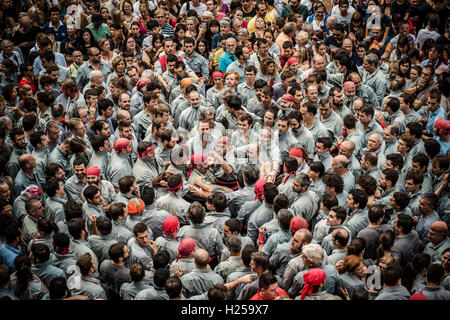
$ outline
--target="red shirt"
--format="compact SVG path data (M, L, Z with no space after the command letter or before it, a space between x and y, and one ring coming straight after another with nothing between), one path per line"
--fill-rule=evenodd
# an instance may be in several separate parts
M19 83L19 88L23 86L24 85L28 85L32 88L33 96L36 92L36 86L33 82L29 82L27 81L23 78L22 78Z
M288 293L282 289L281 288L277 288L277 296L284 295L288 295ZM250 300L266 300L262 298L258 290L258 293L253 296Z

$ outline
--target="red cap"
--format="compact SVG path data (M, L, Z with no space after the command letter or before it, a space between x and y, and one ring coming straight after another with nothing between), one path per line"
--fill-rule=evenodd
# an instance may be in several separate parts
M99 176L100 174L100 169L96 166L92 166L87 169L86 174L88 176Z
M114 146L113 147L116 152L117 153L118 153L123 149L128 147L131 143L131 141L125 138L119 138L114 142Z
M296 157L300 158L303 157L303 152L300 148L296 147L292 147L289 152L289 156L292 157Z
M290 102L295 102L294 97L290 94L284 94L281 99L282 100Z
M449 134L450 132L450 121L448 120L442 119L438 119L434 124L434 126L438 129L440 134Z
M292 65L294 63L298 63L298 59L296 57L292 57L288 59L287 62L288 66Z

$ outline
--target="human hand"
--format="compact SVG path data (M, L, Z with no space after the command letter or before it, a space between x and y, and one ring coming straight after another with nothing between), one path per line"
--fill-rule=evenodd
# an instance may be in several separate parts
M87 216L92 223L92 224L96 224L96 221L98 217L94 215L91 215L87 214Z
M183 270L177 265L179 264L175 264L174 267L174 275L179 278L181 278L183 274Z
M344 288L338 285L338 291L344 296L345 300L350 300L350 297L348 292L347 289Z
M238 279L240 283L249 283L253 282L253 279L257 277L257 274L250 274L243 276L239 278Z
M264 235L266 231L266 227L262 226L258 229L258 231L260 235Z
M155 241L151 240L150 240L147 245L149 247L153 250L154 253L157 252L157 246Z

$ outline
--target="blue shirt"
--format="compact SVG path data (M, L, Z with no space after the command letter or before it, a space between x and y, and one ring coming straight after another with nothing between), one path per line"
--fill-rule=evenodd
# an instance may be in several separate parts
M66 28L63 22L59 21L59 25L57 29L55 29L51 22L48 23L43 26L43 30L45 31L49 29L55 31L55 40L59 42L62 42L67 39L67 33Z
M14 263L15 258L22 253L20 250L16 249L5 244L1 244L3 245L0 245L0 265L4 264L10 268L11 273L15 272L15 268Z
M227 67L234 61L237 60L237 57L231 54L227 51L221 55L219 61L219 67L220 71L224 73L227 71Z
M54 52L55 58L55 64L57 64L59 66L66 67L67 69L67 63L65 58L63 54L56 52ZM38 76L43 67L40 57L38 56L34 61L33 65L34 69L34 75L37 76Z
M450 148L450 141L446 142L440 140L440 137L435 137L435 140L439 142L440 146L440 150L439 154L446 155L447 155L448 151Z
M426 127L426 132L432 135L435 133L433 131L434 123L440 118L447 120L446 114L442 107L439 107L429 115L428 120Z

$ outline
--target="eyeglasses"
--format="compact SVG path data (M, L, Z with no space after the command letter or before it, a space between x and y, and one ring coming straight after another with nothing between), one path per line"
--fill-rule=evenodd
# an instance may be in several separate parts
M246 2L250 2L250 0L241 0L242 3Z
M165 16L155 16L156 19L161 19L165 18Z
M96 53L98 54L93 54L89 55L92 57L93 56L99 56L100 54L100 52Z
M311 38L311 40L318 41L320 39L316 38Z

